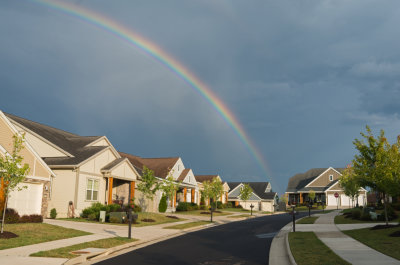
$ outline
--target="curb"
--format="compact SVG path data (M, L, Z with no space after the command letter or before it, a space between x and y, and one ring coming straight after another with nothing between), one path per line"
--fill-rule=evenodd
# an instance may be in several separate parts
M285 239L286 247L290 262L293 265L297 265L297 263L296 263L291 251L289 243L288 236L290 232L288 232L287 234L286 232Z
M170 239L179 236L183 235L200 230L220 225L223 225L215 222L211 224L203 225L203 226L184 229L175 233L166 236L145 241L137 241L117 246L107 249L102 252L86 254L73 258L63 263L63 265L75 265L84 263L89 261L93 261L98 259L103 258L115 253L132 247L136 247L150 243L155 243Z

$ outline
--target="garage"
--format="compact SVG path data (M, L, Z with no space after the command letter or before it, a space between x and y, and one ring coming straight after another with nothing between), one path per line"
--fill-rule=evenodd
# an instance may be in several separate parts
M23 183L18 186L21 188L25 186L28 188L24 188L20 191L17 189L10 193L8 204L8 208L14 209L18 212L20 216L24 215L37 214L41 214L43 190L43 184Z
M328 197L327 205L330 206L337 206L338 200L338 199L334 197L334 194L328 194L327 199Z
M351 206L351 201L350 197L347 196L343 194L340 195L341 201L341 206Z

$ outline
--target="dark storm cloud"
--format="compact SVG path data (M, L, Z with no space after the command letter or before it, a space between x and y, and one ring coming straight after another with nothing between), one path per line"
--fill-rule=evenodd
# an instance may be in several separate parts
M234 112L266 159L281 192L285 189L288 177L313 167L344 166L355 155L351 142L368 123L375 129L385 128L389 137L395 137L399 132L400 68L400 38L397 27L400 22L400 3L396 1L359 0L355 1L167 1L88 1L75 1L80 5L110 17L154 42L189 68L217 94ZM1 90L0 109L81 134L106 134L119 149L145 156L182 156L185 164L199 174L218 173L228 180L253 179L264 180L264 174L232 130L206 101L171 72L138 50L95 27L30 2L7 0L0 3L0 35L5 36L0 43L0 68Z

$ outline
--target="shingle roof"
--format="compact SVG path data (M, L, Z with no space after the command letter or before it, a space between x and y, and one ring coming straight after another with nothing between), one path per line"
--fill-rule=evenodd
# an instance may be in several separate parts
M219 176L217 175L195 175L195 178L197 182L199 182L203 183L205 181L211 181L215 178Z
M123 157L124 157L128 158L133 165L141 170L143 169L143 165L150 169L154 171L154 175L157 177L161 178L165 178L168 176L169 172L173 167L179 159L179 157L157 158L144 158L121 152L118 153Z
M177 180L179 181L183 181L186 177L190 170L191 169L184 169L180 175Z
M102 137L103 136L81 136L46 125L23 118L11 114L5 113L8 118L40 136L73 156L74 157L43 157L43 159L48 165L53 166L60 165L67 166L76 165L84 161L107 147L105 146L85 146L92 142Z
M286 192L296 192L302 190L307 190L307 188L305 188L305 186L320 175L329 168L313 168L304 173L300 173L295 175L289 179L288 186ZM338 171L341 172L345 169L341 168L336 168L334 169ZM317 192L317 190L316 186L312 189ZM326 187L322 188L326 190Z
M127 159L128 158L122 157L117 159L116 159L111 162L103 167L101 170L102 171L108 171L112 169L114 167L119 164L123 161Z
M254 193L255 194L263 200L272 200L275 198L276 194L277 193L272 191L266 192L269 182L227 182L229 187L231 191L234 189L239 185L243 183L244 184L249 184L249 185L252 189Z

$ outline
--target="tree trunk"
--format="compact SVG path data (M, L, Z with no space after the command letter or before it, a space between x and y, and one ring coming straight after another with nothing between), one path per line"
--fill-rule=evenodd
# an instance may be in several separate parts
M5 217L6 211L8 200L8 194L6 194L5 197L5 201L4 205L3 214L1 228L1 234L3 234L4 228Z
M388 222L387 207L387 198L386 200L387 195L385 193L383 194L384 200L384 210L385 216L386 226L388 226Z

